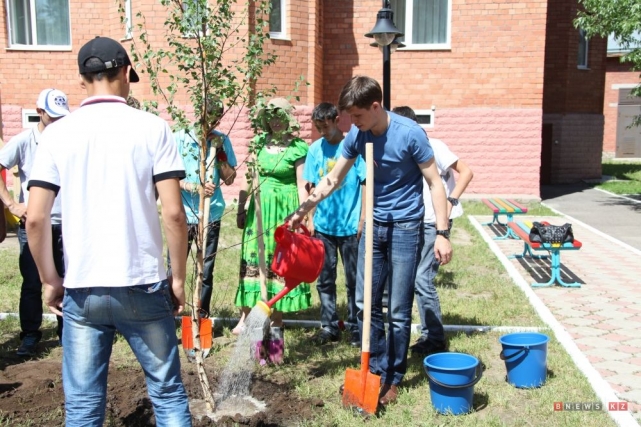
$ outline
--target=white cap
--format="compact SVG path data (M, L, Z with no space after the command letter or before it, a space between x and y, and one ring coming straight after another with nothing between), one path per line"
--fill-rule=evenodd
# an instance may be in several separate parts
M55 89L45 89L40 94L37 101L37 108L44 110L50 117L55 118L66 116L70 112L69 110L67 98L66 94L59 90Z

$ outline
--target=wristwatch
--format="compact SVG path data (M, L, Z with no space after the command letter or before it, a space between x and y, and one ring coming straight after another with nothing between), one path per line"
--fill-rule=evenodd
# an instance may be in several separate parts
M436 230L436 235L439 235L444 237L447 239L451 238L450 237L450 231L448 230Z
M453 206L457 206L459 204L459 200L456 198L451 197L447 197L447 199L452 205Z

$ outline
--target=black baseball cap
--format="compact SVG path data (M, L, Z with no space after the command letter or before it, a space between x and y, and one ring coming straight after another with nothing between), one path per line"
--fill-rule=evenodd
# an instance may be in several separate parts
M121 44L110 38L97 36L85 44L79 51L78 58L79 74L103 72L109 69L132 65L126 51ZM140 78L132 66L129 71L130 82L138 82ZM103 63L99 65L93 64L87 67L86 63L90 58L97 58Z

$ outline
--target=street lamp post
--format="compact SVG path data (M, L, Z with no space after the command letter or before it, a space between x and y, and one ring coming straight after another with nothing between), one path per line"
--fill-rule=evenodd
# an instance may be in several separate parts
M369 33L365 34L366 37L374 38L377 45L381 47L383 52L383 103L385 108L391 111L391 92L390 88L391 84L391 49L390 45L394 42L397 37L402 37L403 35L395 26L393 22L393 12L391 9L389 0L383 0L383 8L377 14L377 20L375 26Z

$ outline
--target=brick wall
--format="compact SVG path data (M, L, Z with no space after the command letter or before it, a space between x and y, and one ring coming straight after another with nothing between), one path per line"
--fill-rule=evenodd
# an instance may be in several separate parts
M435 124L432 133L448 142L462 157L470 155L477 174L469 191L477 193L501 191L509 194L526 193L538 197L537 166L528 162L539 154L532 155L521 165L522 174L506 180L495 174L495 166L501 170L500 161L482 158L483 151L469 151L480 146L478 132L483 134L485 151L520 159L521 153L540 153L542 113L559 112L553 108L562 108L569 113L597 113L603 109L603 95L585 88L598 87L605 73L596 66L603 51L597 42L590 44L596 68L580 72L568 65L577 58L571 43L578 43L578 36L571 35L571 17L576 0L550 1L550 14L557 16L547 20L548 0L480 0L474 1L452 0L452 37L450 50L401 50L392 55L391 106L403 104L419 109L436 108ZM288 5L288 40L269 40L265 48L279 55L278 62L265 71L258 88L276 84L279 96L298 95L297 113L302 122L301 136L311 141L318 136L308 119L313 106L322 101L336 102L341 86L354 74L367 74L380 80L382 75L382 55L363 35L373 27L381 2L377 0L326 2L319 0L289 0ZM76 60L77 50L87 40L97 34L108 35L119 40L124 33L115 5L110 1L90 3L72 0L73 49L69 52L20 52L4 50L0 52L0 81L4 83L2 112L5 116L5 138L20 132L19 109L32 106L40 89L55 85L69 94L73 110L85 95L77 83ZM164 42L165 9L155 1L145 0L134 5L145 15L150 42L157 47ZM251 136L244 109L232 132L240 160ZM132 86L132 94L142 100L151 98L148 77L142 73L140 83ZM293 93L294 82L302 75L310 84ZM546 55L556 61L552 68L562 71L555 76L545 64ZM0 34L6 44L5 13L0 16ZM546 39L559 45L561 49L546 49ZM556 33L546 35L546 25L556 28ZM563 97L558 103L549 94L559 94ZM184 104L187 99L184 93L177 98ZM346 130L350 120L346 116L343 125ZM480 124L492 129L479 131ZM133 42L125 41L126 48Z
M578 69L579 30L574 27L572 21L576 18L577 8L577 2L572 0L550 1L547 19L548 32L545 48L545 69L543 107L544 113L552 114L571 113L596 113L601 114L603 110L603 87L605 79L605 61L607 49L607 39L596 37L589 40L588 55L588 69Z
M524 198L539 197L539 176L541 129L541 110L525 108L518 109L460 108L458 109L436 110L436 127L432 130L428 130L428 136L443 140L453 152L472 169L475 175L466 192L469 195L493 195L516 196Z
M603 109L605 118L604 125L603 156L608 158L615 157L616 149L617 123L617 106L619 98L619 89L613 89L613 85L639 85L639 71L630 71L630 65L625 63L622 64L619 57L612 57L607 59L605 90Z
M452 0L452 37L450 50L399 50L391 55L391 105L409 105L415 109L427 109L434 105L440 109L477 107L484 108L540 108L543 94L543 74L547 0L516 1L512 0L480 0L476 1ZM374 40L363 36L374 27L381 2L376 0L324 2L324 99L336 103L341 87L353 74L365 74L382 81L382 55L378 49L368 46Z

